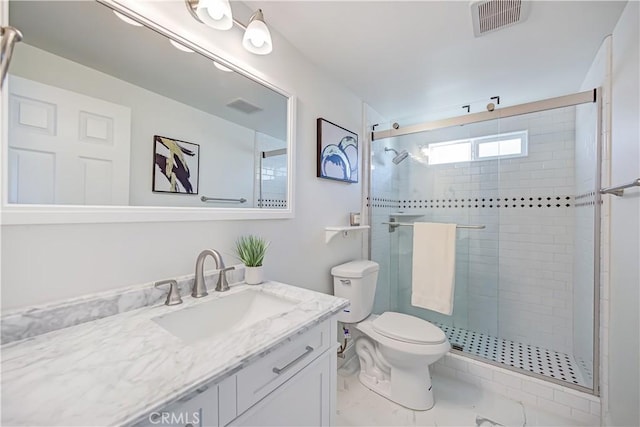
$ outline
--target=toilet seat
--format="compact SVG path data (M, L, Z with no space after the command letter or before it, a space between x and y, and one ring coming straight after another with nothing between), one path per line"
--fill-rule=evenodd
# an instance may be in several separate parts
M418 355L429 356L439 354L444 354L450 350L450 345L445 335L445 341L438 343L413 343L390 337L379 332L374 328L373 324L380 316L371 314L368 318L355 325L357 329L378 343L412 355Z
M439 328L432 324L422 319L402 313L392 312L385 312L372 321L372 328L377 332L382 335L392 339L408 343L417 344L440 344L447 340L445 333Z

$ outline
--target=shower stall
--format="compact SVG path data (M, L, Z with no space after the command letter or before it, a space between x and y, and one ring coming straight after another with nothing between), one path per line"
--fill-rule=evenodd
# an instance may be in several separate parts
M411 126L393 126L371 133L371 170L368 203L371 228L371 259L381 264L374 312L398 311L428 320L444 330L456 353L594 394L598 394L598 335L600 196L600 113L599 90L593 90L563 97ZM411 305L413 246L412 223L420 221L459 224L456 239L454 314L447 316Z

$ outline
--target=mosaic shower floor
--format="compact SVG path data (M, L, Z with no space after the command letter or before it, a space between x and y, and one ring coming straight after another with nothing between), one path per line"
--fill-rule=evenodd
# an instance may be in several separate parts
M507 365L586 387L591 387L592 381L592 376L585 362L580 363L569 355L551 350L507 340L485 334L436 323L446 334L450 343L458 350L460 345L464 352Z

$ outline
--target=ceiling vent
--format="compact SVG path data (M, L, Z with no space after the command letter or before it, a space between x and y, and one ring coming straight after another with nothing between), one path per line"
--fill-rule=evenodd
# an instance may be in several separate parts
M237 98L226 105L226 106L237 110L242 112L246 114L251 114L262 110L263 109L241 98Z
M490 0L471 3L471 9L474 32L476 37L501 29L514 25L525 20L528 15L530 1L514 0Z

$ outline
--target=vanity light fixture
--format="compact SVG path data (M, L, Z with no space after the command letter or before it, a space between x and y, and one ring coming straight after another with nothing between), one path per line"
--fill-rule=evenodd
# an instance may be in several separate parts
M231 7L228 0L198 0L194 2L187 1L190 10L194 10L197 18L199 20L206 25L219 30L227 30L233 27L233 20Z
M193 53L195 52L191 49L171 39L169 39L169 43L177 49L184 52L189 53Z
M133 26L141 27L144 25L128 17L117 11L113 10L113 12L118 18L124 22Z
M233 70L215 61L213 61L214 66L218 69L224 72L233 72Z
M262 10L258 9L251 17L248 26L247 26L244 34L242 43L246 50L253 53L263 55L269 54L272 50L272 41L270 33L264 21Z
M263 55L269 54L273 48L270 32L264 21L263 11L259 9L251 16L248 26L233 18L229 0L185 0L186 5L188 10L195 19L200 22L215 29L228 30L235 24L245 30L243 37L242 44L246 50L254 54Z

